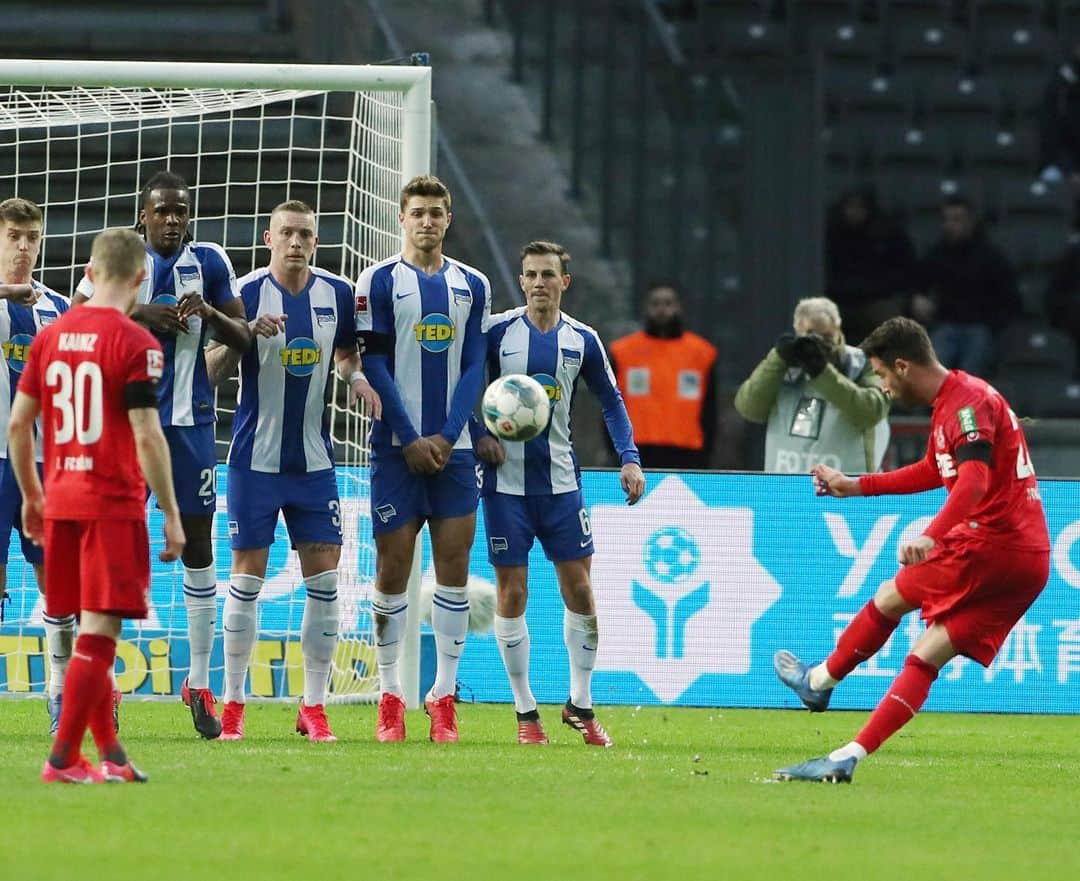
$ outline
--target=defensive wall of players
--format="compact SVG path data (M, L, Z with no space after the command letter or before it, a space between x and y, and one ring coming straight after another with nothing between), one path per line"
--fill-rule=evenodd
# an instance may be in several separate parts
M614 472L586 471L582 476L596 548L593 568L601 631L593 693L597 703L793 707L790 693L775 680L771 658L776 648L789 647L808 659L824 657L844 625L896 568L897 543L920 533L942 502L942 491L920 495L838 500L815 497L809 476L651 473L647 495L636 507L627 507ZM1080 704L1080 482L1049 480L1041 483L1054 548L1048 588L1015 629L988 671L963 658L945 667L928 705L933 710L1075 713ZM151 617L140 633L128 626L118 648L118 679L122 690L148 696L177 694L188 661L182 602L170 593L179 582L165 565L155 563ZM271 557L249 692L258 696L295 696L303 690L296 578L288 569L287 541L282 531ZM10 603L0 633L0 693L40 690L44 666L37 590L15 551L9 564ZM553 573L536 547L533 559L528 616L533 649L533 687L540 702L562 702L568 687L562 631L562 607ZM904 622L878 657L857 670L833 699L834 708L873 707L922 629L915 618ZM493 636L489 634L471 637L459 671L462 697L488 702L508 702L511 696ZM366 643L343 641L337 648L339 668L364 670L374 664L373 650ZM488 540L481 517L471 563L472 579L494 580L485 550ZM224 591L230 562L224 519L220 517L216 554L220 595ZM361 542L371 539L365 498L344 509L361 520ZM220 633L212 662L212 687L221 692ZM424 547L424 578L432 578L430 548ZM368 552L362 566L374 565Z

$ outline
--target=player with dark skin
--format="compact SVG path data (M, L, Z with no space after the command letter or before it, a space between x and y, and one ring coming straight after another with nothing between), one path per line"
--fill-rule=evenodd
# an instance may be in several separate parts
M197 315L209 325L211 335L225 345L242 353L250 346L251 336L240 299L232 299L219 309L206 302L200 293L185 294L176 304L149 303L136 305L130 314L133 319L155 333L165 335L188 334L187 318ZM150 247L163 258L171 258L181 249L187 239L191 216L191 201L189 189L160 188L149 191L139 214L139 224ZM212 536L213 515L182 514L182 523L187 539L183 554L183 565L193 569L203 569L213 563ZM85 302L87 298L77 292L73 298L73 306Z

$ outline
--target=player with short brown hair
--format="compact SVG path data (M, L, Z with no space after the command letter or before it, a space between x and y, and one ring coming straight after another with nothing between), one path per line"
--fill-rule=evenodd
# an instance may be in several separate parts
M778 779L849 782L857 763L913 718L924 703L941 667L960 654L988 667L1010 631L1045 587L1049 572L1049 539L1046 519L1023 431L1005 399L986 382L959 370L948 370L939 362L924 328L909 318L891 318L873 331L861 345L887 395L905 405L933 406L927 455L919 462L893 472L852 478L821 464L812 469L820 494L839 497L917 493L944 486L949 495L945 504L921 535L899 546L900 572L885 583L842 633L831 656L813 668L785 650L773 658L778 676L812 712L825 711L836 683L882 648L904 615L918 608L927 625L890 689L853 741L824 757L776 771Z

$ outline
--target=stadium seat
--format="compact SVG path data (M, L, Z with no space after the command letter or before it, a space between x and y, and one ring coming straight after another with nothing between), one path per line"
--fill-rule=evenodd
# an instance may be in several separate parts
M794 30L798 33L806 33L821 25L835 25L858 20L859 4L858 0L787 0L787 16Z
M1072 213L1072 199L1067 187L1060 185L1049 185L1039 180L1027 180L1013 181L1007 180L1001 183L999 202L1001 221L1011 224L1039 224L1045 228L1055 230L1062 234L1068 228Z
M1004 29L1035 28L1040 26L1043 12L1043 0L968 0L970 24L977 34L981 34L992 28Z
M951 157L951 147L941 131L902 126L897 128L879 130L874 140L874 157L875 167L881 175L896 177L910 171L930 177L939 178L944 174Z
M927 83L925 101L928 125L942 125L958 135L972 126L988 127L997 125L1001 109L1000 93L997 84L985 77L957 76L934 77Z
M966 70L970 59L969 55L967 33L956 27L943 24L929 26L917 24L913 25L900 25L892 29L887 37L890 47L890 55L894 68L926 76L945 74L959 74Z
M866 175L871 170L871 143L869 133L860 126L848 124L840 124L825 129L822 133L826 162L826 169L830 176L840 179L853 179Z
M965 167L973 173L982 174L993 174L1001 172L1024 173L1030 177L1036 170L1038 147L1036 134L1030 128L1018 128L1011 130L992 128L972 128L963 132L959 144L961 157Z
M1049 73L1057 56L1058 42L1054 34L1039 28L1011 28L1007 29L988 29L979 35L978 56L981 70L1001 83L1003 92L1013 103L1025 104L1030 101L1033 93L1040 94L1045 85Z
M775 57L784 57L791 52L791 34L786 22L771 21L763 19L753 19L729 23L722 33L719 41L723 60L729 63L744 63L756 58Z
M810 48L822 56L826 69L830 75L843 75L870 78L880 66L881 52L881 33L875 26L857 22L846 22L841 24L818 26L811 31Z
M941 27L950 23L953 16L951 0L876 0L877 14L882 22L888 27L893 28L903 25L914 25L926 27Z
M1002 373L1037 370L1054 371L1058 377L1072 378L1076 365L1076 346L1070 334L1043 323L1022 320L1011 324L1002 331L998 340L998 361Z
M1051 370L1023 370L1019 371L1002 371L993 381L993 385L1005 398L1018 417L1051 418L1080 418L1080 383L1070 376Z
M854 118L869 128L909 124L913 118L914 104L914 82L910 76L902 75L887 76L881 75L867 79L843 78L829 78L826 86L829 96L837 105L845 118Z

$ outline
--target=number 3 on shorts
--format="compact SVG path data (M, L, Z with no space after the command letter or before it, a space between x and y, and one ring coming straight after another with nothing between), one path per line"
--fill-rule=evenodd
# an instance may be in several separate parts
M331 522L334 528L341 532L340 503L338 499L333 499L328 502L328 506L331 516Z

